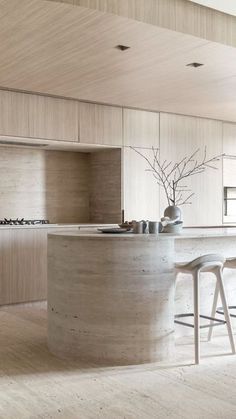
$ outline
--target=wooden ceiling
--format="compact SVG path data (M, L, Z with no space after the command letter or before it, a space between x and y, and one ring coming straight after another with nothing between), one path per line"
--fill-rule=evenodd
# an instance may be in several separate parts
M236 47L236 18L230 15L188 0L46 0L53 2L62 3L94 9L101 12L110 13L168 29L188 34L212 41L217 42ZM219 0L227 3L231 0ZM215 0L207 0L213 2Z
M232 121L236 121L236 49L232 47L118 16L78 6L42 0L0 0L0 87L37 92L117 105L207 117ZM203 67L193 68L185 66L192 62L204 63ZM123 52L114 47L119 44L127 45L131 48Z
M235 16L236 16L236 4L235 0L187 0L190 1L200 4L206 7L212 8L220 11L224 13L231 14Z

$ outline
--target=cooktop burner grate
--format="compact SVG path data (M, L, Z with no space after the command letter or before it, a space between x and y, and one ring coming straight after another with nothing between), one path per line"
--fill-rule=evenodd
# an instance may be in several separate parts
M5 218L2 220L0 220L0 225L36 225L41 224L41 225L45 224L49 224L49 220L41 219L35 219L31 220L22 218L10 219Z

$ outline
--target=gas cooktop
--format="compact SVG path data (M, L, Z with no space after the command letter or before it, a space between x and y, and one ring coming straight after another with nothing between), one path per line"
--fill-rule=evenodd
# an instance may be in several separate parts
M45 224L49 224L49 220L41 219L35 219L31 220L22 218L10 219L5 218L2 220L0 220L0 225L32 225Z

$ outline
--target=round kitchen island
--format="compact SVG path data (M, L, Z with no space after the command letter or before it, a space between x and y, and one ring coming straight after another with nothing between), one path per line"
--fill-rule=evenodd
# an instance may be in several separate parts
M174 354L174 237L169 235L136 235L128 233L122 234L82 233L77 230L53 233L48 235L48 343L50 351L57 356L64 358L79 359L98 364L123 365L169 360Z

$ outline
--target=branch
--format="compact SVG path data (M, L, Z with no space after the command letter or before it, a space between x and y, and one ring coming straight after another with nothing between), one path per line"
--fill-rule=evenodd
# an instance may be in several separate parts
M189 157L185 156L178 163L174 163L165 159L162 163L158 158L159 149L152 147L153 157L153 162L135 147L129 147L143 158L144 158L150 168L145 169L145 170L152 173L158 185L163 188L169 205L172 204L180 205L191 204L189 201L194 194L193 192L184 200L183 195L190 191L187 185L181 185L180 183L183 179L203 173L208 169L212 169L217 170L217 168L213 165L222 158L223 154L215 156L210 159L207 159L207 150L205 145L204 150L203 158L199 161L196 157L200 150L199 148L192 153Z
M147 157L134 147L130 146L131 149L133 150L143 158L145 159L149 166L152 170L155 175L154 177L158 180L160 186L161 186L164 188L168 203L169 206L170 204L170 199L167 188L165 179L163 179L163 175L162 170L160 174L155 166L155 164L156 162L160 170L160 164L157 158L157 155L158 149L155 150L153 146L152 148L154 156L154 163L152 164Z

